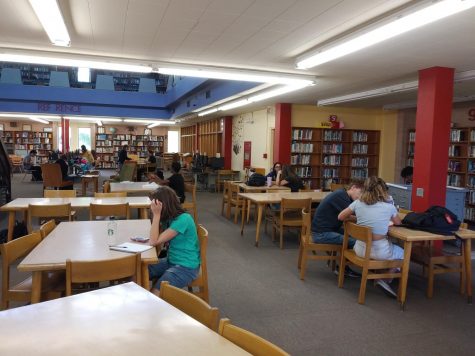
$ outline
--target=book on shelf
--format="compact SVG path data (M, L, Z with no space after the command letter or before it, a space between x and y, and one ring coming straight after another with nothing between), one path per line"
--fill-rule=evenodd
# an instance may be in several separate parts
M368 152L368 145L366 144L356 144L353 146L353 150L352 153L355 154L367 154Z
M326 165L341 165L341 156L339 155L330 155L328 156L324 156L323 159L323 164Z
M343 145L341 144L325 144L322 146L323 152L324 153L339 153L337 154L343 153Z
M323 140L326 141L342 141L342 131L326 130L323 133Z
M356 131L358 132L353 132L352 137L353 141L356 142L367 142L368 140L368 135L366 132L362 132Z

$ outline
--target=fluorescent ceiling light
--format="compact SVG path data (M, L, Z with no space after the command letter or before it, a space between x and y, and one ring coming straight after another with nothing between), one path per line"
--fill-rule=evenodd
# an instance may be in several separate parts
M78 82L85 82L87 83L91 81L91 75L90 68L84 67L79 67L78 69L77 78Z
M242 70L232 69L227 70L221 69L192 69L186 68L160 67L158 70L159 73L170 75L184 76L228 80L269 83L276 84L284 84L288 85L295 84L302 84L309 85L313 84L313 80L297 78L285 74L258 72L246 71Z
M400 13L395 20L378 27L340 44L321 50L316 53L300 57L297 62L297 68L302 69L308 69L344 56L397 36L401 34L415 29L449 16L469 9L475 5L475 0L443 0L437 2L422 9L405 15Z
M23 118L27 119L36 118L40 118L53 120L57 119L56 120L60 118L59 116L47 115L36 115L26 114L8 113L2 113L1 112L0 117L15 118Z
M122 122L122 119L115 118L111 118L103 117L105 118L99 117L95 117L77 116L64 116L65 119L67 119L75 121L93 121L112 122Z
M106 61L84 60L70 58L38 56L34 55L16 54L0 53L0 61L20 63L27 63L47 65L53 65L71 67L84 67L96 69L100 69L114 71L119 71L143 73L148 73L152 72L152 67L143 65L139 65L122 63L118 63Z
M213 109L206 110L198 113L198 116L205 116L210 114L213 113L217 112L218 110L217 108L213 108Z
M35 117L29 117L30 120L38 122L45 124L49 124L49 122L45 120Z
M56 0L29 0L30 3L39 20L51 41L53 45L68 47L70 46L70 38L63 18L60 9Z
M151 128L161 125L161 123L160 122L156 122L156 123L148 125L147 128Z
M122 121L130 123L150 124L156 123L156 121L154 120L148 120L132 119L125 119Z
M235 108L246 105L250 103L247 99L243 99L241 100L229 103L219 107L218 110L223 111L229 110Z

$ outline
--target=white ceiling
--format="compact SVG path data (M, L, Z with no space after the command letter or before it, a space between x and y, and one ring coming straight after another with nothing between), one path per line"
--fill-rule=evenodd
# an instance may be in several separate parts
M50 45L49 40L27 0L0 0L0 47L43 50L143 60L201 64L312 74L317 76L317 86L278 98L279 101L313 104L318 100L414 80L419 69L435 66L452 66L458 71L475 70L475 8L448 18L348 56L306 71L295 70L296 57L318 45L399 7L414 2L406 0L197 0L59 0L71 38L71 48L63 48ZM475 95L475 81L463 86L465 95ZM391 97L390 104L398 98Z

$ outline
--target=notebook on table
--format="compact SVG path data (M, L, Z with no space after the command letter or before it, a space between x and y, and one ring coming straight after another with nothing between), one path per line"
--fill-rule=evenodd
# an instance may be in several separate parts
M153 246L146 244L142 244L126 242L118 245L109 246L109 249L112 250L131 253L141 253L148 250L153 248Z

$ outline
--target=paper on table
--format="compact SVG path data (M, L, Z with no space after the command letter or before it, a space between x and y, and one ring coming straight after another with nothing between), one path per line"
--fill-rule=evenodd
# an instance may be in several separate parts
M140 253L150 249L154 247L153 246L146 244L139 244L126 242L118 245L108 247L112 250L131 253Z

